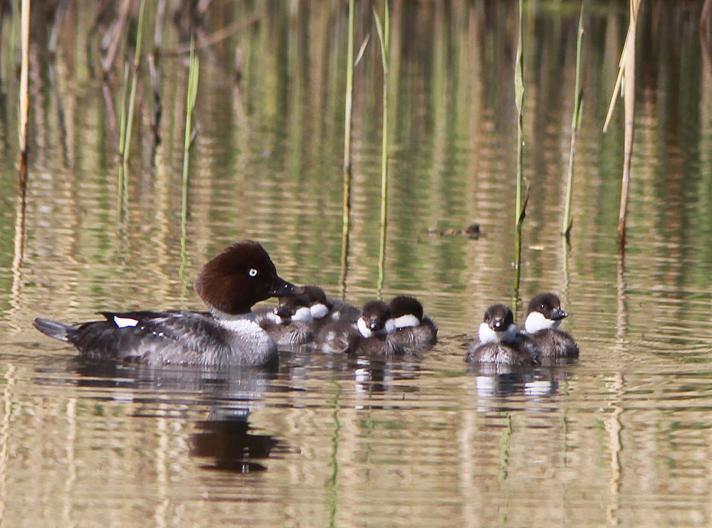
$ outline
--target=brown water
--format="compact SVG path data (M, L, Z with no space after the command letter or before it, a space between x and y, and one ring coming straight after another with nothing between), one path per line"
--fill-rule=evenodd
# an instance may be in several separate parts
M17 15L2 25L0 128L0 512L3 526L163 526L220 524L266 526L527 526L540 523L568 526L692 526L712 524L712 78L711 31L697 32L701 2L645 2L639 25L637 125L627 252L620 258L615 241L623 140L620 109L606 135L601 131L627 26L626 2L586 2L583 68L584 112L577 150L573 233L569 249L559 239L573 93L578 2L525 2L525 171L531 188L524 235L521 299L547 289L559 292L571 316L565 324L581 345L581 359L573 365L499 375L467 368L463 355L487 304L513 299L513 212L516 135L512 80L516 30L515 2L395 3L393 7L390 83L390 189L385 262L379 267L381 67L370 6L358 1L356 47L369 32L371 39L355 76L352 211L345 284L341 286L341 214L346 8L342 4L212 2L202 26L206 36L239 20L255 23L202 52L196 138L191 155L187 221L182 231L181 173L187 64L164 56L160 65L163 109L158 146L150 132L151 102L148 76L139 83L138 116L128 171L122 175L117 157L121 65L102 95L97 38L88 35L96 13L70 5L63 23L56 59L48 58L43 15L34 13L30 169L24 219L17 198L17 83L12 39L20 34ZM71 348L47 339L30 326L36 314L72 321L90 318L99 309L201 308L190 282L204 262L228 243L247 237L263 241L285 279L322 285L356 303L378 296L381 273L383 297L406 291L418 295L440 327L440 344L420 358L376 363L303 352L283 352L278 372L213 372L83 364ZM172 50L184 42L171 21L171 4L162 45ZM474 221L483 229L477 241L455 232ZM242 82L233 82L234 48L242 57ZM153 3L146 24L153 29Z

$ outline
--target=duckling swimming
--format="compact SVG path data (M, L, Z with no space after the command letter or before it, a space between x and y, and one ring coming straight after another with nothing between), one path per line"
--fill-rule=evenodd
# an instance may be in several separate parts
M532 366L538 364L539 352L535 344L530 337L522 333L514 323L513 315L510 308L501 304L494 304L487 309L478 330L479 342L474 342L470 347L466 356L466 361L474 363L522 366Z
M562 320L568 316L567 312L562 309L559 297L552 293L544 293L536 296L530 301L525 322L525 330L535 342L543 358L577 358L579 354L579 348L571 335L564 331L559 329Z

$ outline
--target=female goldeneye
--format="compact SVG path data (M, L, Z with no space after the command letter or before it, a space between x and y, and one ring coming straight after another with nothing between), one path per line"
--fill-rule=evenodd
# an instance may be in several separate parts
M522 366L530 366L538 363L538 350L531 338L521 332L514 323L513 313L506 305L496 304L489 307L485 312L483 321L480 325L478 333L479 341L472 344L466 356L466 361L476 363L483 363Z
M389 306L381 301L369 301L363 307L360 316L355 324L345 319L333 321L322 328L317 338L317 345L322 351L332 353L377 354L389 355L403 352L399 344L388 339L395 329Z
M388 339L406 350L413 351L434 345L437 339L437 327L431 318L424 315L422 305L416 298L409 296L396 296L389 302L390 315L395 329Z
M539 349L542 357L549 358L577 358L579 354L579 348L570 334L559 329L562 320L568 316L567 312L562 309L559 297L552 293L544 293L536 296L530 301L525 322L525 329L534 341Z
M258 242L246 240L234 244L205 264L195 283L195 290L210 309L210 313L182 311L152 312L148 311L126 312L101 312L106 319L71 325L39 318L35 319L34 326L48 336L73 344L84 357L141 362L154 366L169 364L180 364L217 367L236 365L257 366L273 363L278 357L276 344L255 321L250 309L254 304L269 297L293 295L299 293L295 286L280 278L268 254Z

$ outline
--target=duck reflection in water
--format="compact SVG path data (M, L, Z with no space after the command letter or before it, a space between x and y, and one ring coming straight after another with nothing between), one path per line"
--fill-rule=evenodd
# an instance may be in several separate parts
M232 472L245 473L260 471L264 471L268 468L257 460L265 459L269 457L275 447L279 446L280 442L269 435L255 434L250 432L249 418L250 410L243 408L216 408L211 413L208 420L196 422L197 431L191 435L190 454L195 457L209 460L199 466L205 469L214 469Z
M504 410L511 407L515 403L521 406L522 401L538 402L556 395L559 391L561 383L568 379L571 375L570 369L565 367L572 362L565 360L560 360L551 365L533 368L525 368L509 365L484 364L480 365L474 364L468 366L468 372L474 375L474 379L478 410L485 411Z

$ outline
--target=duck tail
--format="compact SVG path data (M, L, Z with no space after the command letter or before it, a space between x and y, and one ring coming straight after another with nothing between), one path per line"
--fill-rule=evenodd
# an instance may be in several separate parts
M63 341L69 341L69 333L73 328L73 326L37 317L34 321L34 327L41 332L49 337Z

